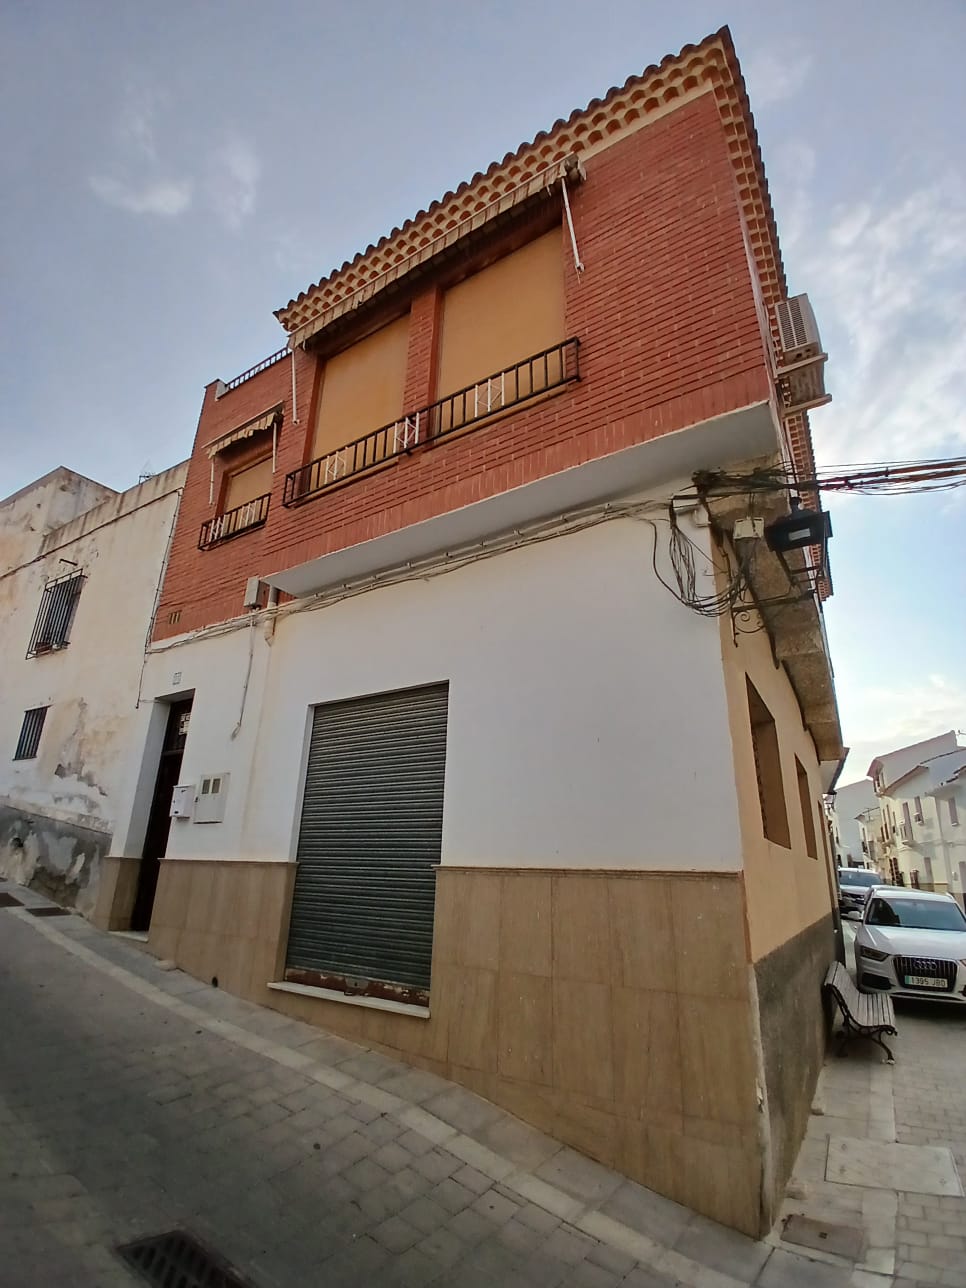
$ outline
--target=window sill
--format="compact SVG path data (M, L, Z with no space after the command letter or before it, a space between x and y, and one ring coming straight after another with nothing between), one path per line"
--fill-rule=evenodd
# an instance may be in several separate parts
M401 1003L379 998L349 995L332 990L287 982L270 982L266 985L270 990L289 993L333 1002L404 1015L409 1017L428 1020L431 1015L430 1008Z

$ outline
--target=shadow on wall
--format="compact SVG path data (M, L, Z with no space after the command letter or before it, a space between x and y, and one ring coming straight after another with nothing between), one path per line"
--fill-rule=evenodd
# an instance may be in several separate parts
M112 834L85 827L81 827L3 804L0 808L0 875L39 892L63 906L74 908L89 916L94 909L101 858L109 851Z

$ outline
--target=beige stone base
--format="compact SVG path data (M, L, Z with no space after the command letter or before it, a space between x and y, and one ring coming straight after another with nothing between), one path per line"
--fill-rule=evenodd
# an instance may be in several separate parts
M267 983L278 978L282 966L295 868L294 863L163 860L161 866L149 935L149 948L161 958L174 960L181 969L208 982L216 980L219 987L264 1005L275 1005L275 996L266 988Z
M752 1235L762 1232L763 1131L756 1094L761 1073L746 948L743 886L739 875L439 869L429 1019L266 989L283 971L294 864L163 861L150 938L151 949L194 975L231 991L459 1082L581 1151L696 1210Z
M108 856L101 859L96 902L91 918L93 924L100 929L110 931L129 929L136 894L141 859L136 857Z

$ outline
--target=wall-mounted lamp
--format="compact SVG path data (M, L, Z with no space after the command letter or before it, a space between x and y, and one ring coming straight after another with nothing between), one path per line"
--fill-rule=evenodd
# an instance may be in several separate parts
M827 552L827 543L832 534L830 516L827 512L803 508L800 496L791 496L791 513L772 522L765 528L765 537L769 548L777 554L790 579L795 582L809 575L809 569L791 569L784 558L789 552L817 546L821 550L820 569L825 567Z

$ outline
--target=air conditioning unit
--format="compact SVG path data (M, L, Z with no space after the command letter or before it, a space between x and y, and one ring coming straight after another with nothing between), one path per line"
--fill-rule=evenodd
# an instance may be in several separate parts
M822 346L814 314L807 296L803 294L779 301L774 306L775 318L779 334L780 348L784 361L792 363L809 358L816 358L822 355Z
M780 402L781 415L785 417L828 403L831 399L824 386L824 367L827 357L823 350L814 314L807 296L803 294L779 301L774 306L774 317L779 339L775 365L775 376Z
M925 821L921 813L917 813L913 815L913 817L915 822L921 824Z

